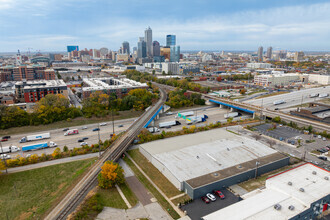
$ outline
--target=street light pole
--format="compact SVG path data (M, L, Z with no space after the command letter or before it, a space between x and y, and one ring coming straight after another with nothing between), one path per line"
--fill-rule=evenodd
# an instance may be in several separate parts
M112 112L112 120L113 132L113 136L115 134L114 127L114 121L113 108L111 112Z
M3 156L3 158L1 159L3 159L6 170L6 174L8 174L7 165L6 160L3 154L3 151L2 142L0 142L1 152L1 153Z

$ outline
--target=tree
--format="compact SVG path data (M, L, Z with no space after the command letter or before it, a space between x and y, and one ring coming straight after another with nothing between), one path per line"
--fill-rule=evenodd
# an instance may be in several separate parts
M244 95L246 93L246 89L241 89L240 92L241 95Z
M98 176L99 186L102 188L107 189L112 187L116 184L121 184L125 182L124 173L124 171L121 166L117 163L110 161L106 161L102 167L100 168L102 169Z
M6 169L5 165L3 161L0 161L0 174L1 172L1 171Z
M219 82L223 81L221 80L223 79L219 76L215 79Z
M229 117L227 120L228 123L231 123L233 121L233 117Z
M68 152L69 150L67 146L65 145L63 148L63 152Z
M281 121L281 120L280 116L277 116L273 118L272 121L278 123L282 122Z
M313 129L312 125L309 125L307 129L309 132L310 133L312 133Z
M154 76L156 71L154 69L153 71L152 69L152 73Z
M52 157L55 159L57 159L61 157L61 151L59 147L57 147L52 154Z

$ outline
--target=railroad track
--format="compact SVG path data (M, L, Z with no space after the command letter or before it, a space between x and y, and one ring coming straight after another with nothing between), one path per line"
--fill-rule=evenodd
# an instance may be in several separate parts
M166 94L164 90L160 87L160 98L158 102L141 115L139 119L134 122L126 131L123 135L116 140L111 147L104 151L100 158L96 161L85 175L77 184L57 205L45 218L47 220L55 220L53 219L61 220L66 218L79 204L95 182L103 164L108 160L117 161L126 150L130 144L140 132L143 128L143 127L164 103L166 99Z

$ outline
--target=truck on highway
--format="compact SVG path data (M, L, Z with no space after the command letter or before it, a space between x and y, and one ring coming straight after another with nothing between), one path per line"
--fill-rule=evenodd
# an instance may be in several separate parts
M20 151L20 149L16 146L14 146L10 145L12 146L7 146L0 148L0 153L10 153Z
M76 134L80 134L79 133L78 129L71 129L67 131L64 133L64 136L72 135Z
M21 137L20 143L23 143L31 141L46 139L50 138L50 133L44 133L42 134L32 135L26 136L22 138Z
M195 116L189 117L190 120L187 119L186 122L188 124L198 123L201 122L205 122L208 117L207 115L198 115L200 116Z
M312 93L314 94L310 94L309 97L312 98L320 96L319 95L319 93Z
M150 133L153 133L158 132L161 130L159 128L155 127L151 127L147 128Z
M224 118L227 119L228 118L232 118L240 116L241 114L237 112L230 112L232 113L224 114Z
M279 105L285 103L285 101L283 100L276 100L278 101L274 101L273 104L275 105Z
M330 95L326 93L321 93L323 94L319 94L320 99L321 98L328 97Z
M41 149L51 147L55 147L58 145L54 142L50 141L49 142L39 143L30 145L22 146L22 150L23 152L28 151Z
M165 122L159 123L159 127L162 128L169 127L177 125L181 125L182 124L178 121L167 121L169 122Z

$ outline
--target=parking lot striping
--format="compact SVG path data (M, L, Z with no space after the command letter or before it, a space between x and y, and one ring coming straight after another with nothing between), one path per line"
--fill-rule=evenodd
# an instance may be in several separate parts
M187 194L183 193L178 195L177 195L170 198L168 199L171 200L176 199L185 195Z

